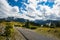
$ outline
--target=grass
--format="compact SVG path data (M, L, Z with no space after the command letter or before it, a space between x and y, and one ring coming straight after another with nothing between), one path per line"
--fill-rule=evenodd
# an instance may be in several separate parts
M11 36L11 37L8 38L11 40L24 40L24 38L15 28L14 31ZM4 36L0 36L0 40L6 40L6 37Z
M43 27L39 27L32 25L30 25L30 29L33 29L38 33L46 36L59 38L60 40L60 28L51 28ZM14 33L13 31L11 38L10 36L10 40L23 40L24 39L22 35L14 28ZM6 23L11 23L13 25L19 25L23 26L24 24L25 23L13 22L2 22L1 24L0 22L0 26L5 27L6 25ZM7 37L1 36L0 35L0 40L5 40L6 38Z
M5 40L5 37L1 36L0 35L0 40Z
M60 39L60 28L37 28L35 31L40 34L51 37L55 37L59 39Z
M11 40L24 40L23 36L19 33L21 32L17 32L19 31L17 30L13 27L14 28L10 30L14 32L11 33L11 37L8 38ZM0 27L4 28L4 26L5 28L7 23L11 23L12 27L14 24L18 24L22 25L22 23L16 22L2 22L1 24L0 22ZM6 38L3 34L3 37L0 33L0 40L6 40Z

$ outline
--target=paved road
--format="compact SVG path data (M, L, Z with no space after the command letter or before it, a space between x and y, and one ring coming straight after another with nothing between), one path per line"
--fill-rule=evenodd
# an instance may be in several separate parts
M36 33L30 30L22 28L18 28L18 30L26 39L27 40L55 40L57 39L46 37L44 36Z

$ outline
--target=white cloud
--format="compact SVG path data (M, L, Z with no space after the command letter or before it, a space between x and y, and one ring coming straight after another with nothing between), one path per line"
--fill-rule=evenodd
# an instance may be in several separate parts
M6 0L2 1L3 0L0 0L0 16L1 18L6 17L8 16L8 11L9 13L10 7L11 6L8 6L7 2L6 4ZM9 9L8 10L8 8L9 8ZM6 15L7 15L7 16L6 16Z
M55 0L55 3L60 3L60 0Z
M47 0L46 0L36 0L39 2L44 2L42 1L47 2Z
M31 0L27 1L29 2L29 4L23 3L28 7L25 8L27 11L22 10L22 8L20 8L23 13L24 14L19 13L19 9L18 6L15 6L13 7L8 4L6 0L2 0L4 1L0 0L0 18L11 16L9 17L14 16L15 17L22 18L32 20L36 20L37 19L42 20L40 19L44 20L47 19L45 20L50 19L56 19L60 18L60 1L59 0L49 0L49 2L53 2L54 1L55 3L53 6L53 8L48 7L50 6L44 5L37 5L38 2L43 2L41 1L47 2L47 0ZM40 6L38 7L40 7L39 10L36 10L36 7ZM17 1L19 0L14 0Z
M17 6L12 7L8 4L6 0L2 0L4 1L0 0L0 18L2 18L10 16L19 16L18 11L19 13L19 10Z
M44 19L42 20L47 19L58 19L56 18L60 17L60 4L59 0L49 0L49 2L56 2L53 7L53 8L48 7L50 6L44 5L39 5L40 9L38 10L36 10L36 7L38 7L37 3L40 2L45 1L43 2L47 2L47 0L36 0L38 1L34 0L30 0L30 4L28 5L32 10L32 11L31 13L29 9L28 8L30 16L34 15L32 16L34 16L35 13L35 19ZM57 3L57 4L56 5L56 3Z
M13 12L17 12L18 13L19 12L19 8L17 6L13 6L15 7L12 7L11 11Z

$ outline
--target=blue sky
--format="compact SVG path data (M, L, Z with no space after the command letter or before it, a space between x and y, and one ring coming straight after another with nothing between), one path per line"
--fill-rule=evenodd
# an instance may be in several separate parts
M28 0L22 1L24 0L18 0L17 2L14 0L7 0L8 2L11 6L15 6L22 7L22 5L26 6L21 2L26 2L24 3L28 4Z
M38 5L46 5L52 8L54 4L54 0L53 2L46 1L48 2L41 1L43 2L39 2Z
M32 20L37 20L35 19L42 20L46 20L44 19L48 20L52 19L56 20L54 19L59 20L58 18L60 18L60 8L59 4L60 6L60 1L58 0L2 0L4 1L0 0L0 18L5 17L11 16L10 17L12 16L16 18L19 17L17 18L22 18Z
M22 6L23 10L27 11L26 10L26 8L25 10L26 6L26 5L22 3L30 4L28 2L28 0L18 0L17 2L14 0L7 0L7 1L9 4L10 5L14 7L14 6L18 6L20 9Z
M23 10L27 10L25 9L26 7L26 5L22 3L24 3L29 4L28 0L18 0L17 2L14 0L7 0L9 4L9 5L14 6L18 6L20 9L22 6ZM46 5L50 7L51 8L52 8L54 4L54 0L53 2L46 1L48 2L41 1L43 2L38 2L37 5ZM39 6L38 9L40 8Z

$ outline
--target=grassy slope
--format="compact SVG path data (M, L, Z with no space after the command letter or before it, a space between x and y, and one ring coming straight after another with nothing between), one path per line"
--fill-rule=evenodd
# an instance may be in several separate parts
M24 40L24 37L15 29L14 28L14 32L13 32L11 37L8 39L13 40ZM0 35L0 40L5 40L6 38L7 37L1 36Z
M46 36L59 38L60 40L60 28L37 28L36 31L38 33Z
M11 30L14 32L10 35L12 35L10 38L10 40L24 40L23 36L14 28L14 30ZM0 28L2 25L3 29L6 25L6 23L11 23L12 25L17 24L22 25L22 23L16 22L3 22L1 23L0 24ZM5 36L1 36L0 34L0 40L5 40L7 38Z

